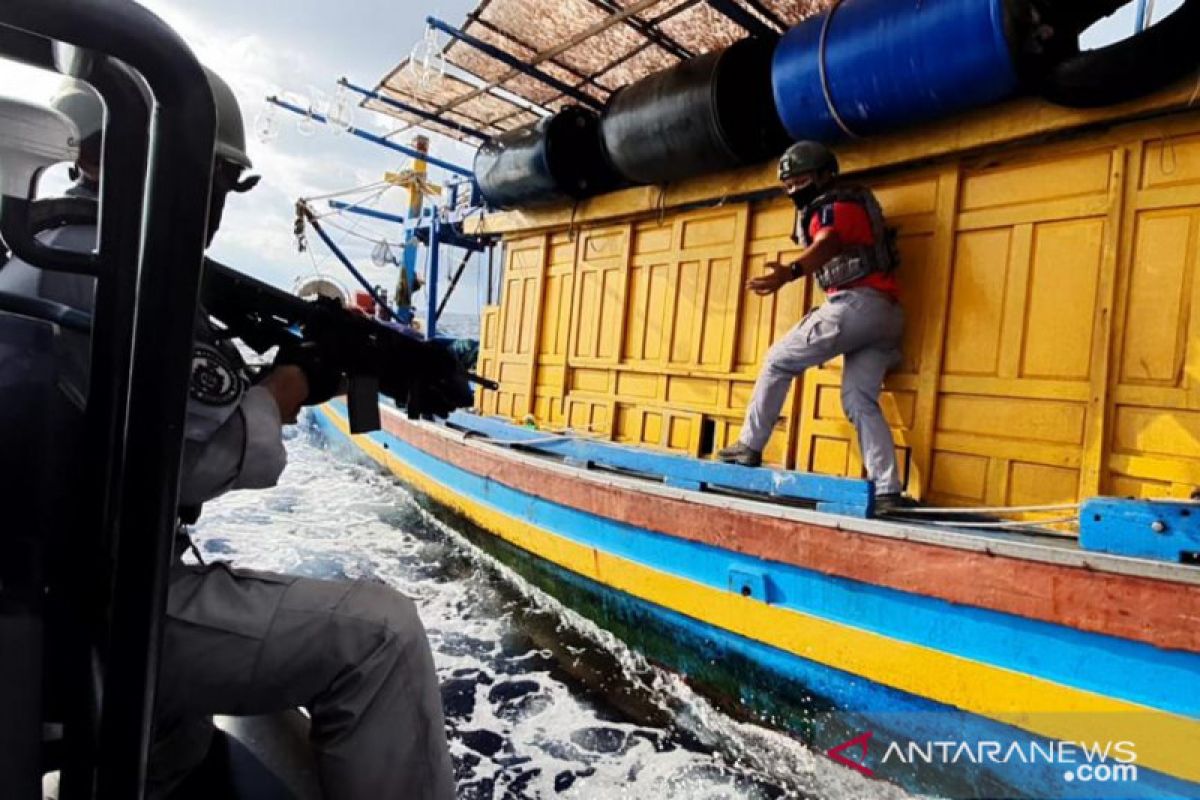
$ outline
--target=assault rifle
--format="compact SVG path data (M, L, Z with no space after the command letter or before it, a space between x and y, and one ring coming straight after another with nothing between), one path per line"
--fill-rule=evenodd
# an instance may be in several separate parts
M472 382L495 390L498 384L467 372L450 351L436 342L423 341L349 310L332 298L302 299L207 258L201 292L203 309L224 327L221 335L238 339L260 355L276 346L285 351L306 344L317 351L324 367L346 378L350 429L355 434L379 429L378 395L383 394L405 408L410 418L442 416L473 403Z
M346 379L350 429L355 434L379 429L378 397L381 393L405 408L410 418L442 416L473 403L472 383L494 390L499 384L468 372L441 343L420 340L342 307L335 299L321 298L309 302L210 259L206 259L201 290L202 310L222 325L217 334L227 339L238 339L260 355L277 346L284 351L305 349L318 355L322 371ZM98 204L86 198L59 198L31 203L29 237L65 225L96 224ZM0 307L14 306L80 331L90 330L91 316L48 301L6 295L0 298Z

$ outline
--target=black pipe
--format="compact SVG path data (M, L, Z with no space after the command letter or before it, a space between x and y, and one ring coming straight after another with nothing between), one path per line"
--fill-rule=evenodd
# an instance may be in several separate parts
M616 171L633 183L659 184L763 161L779 154L790 143L775 107L770 80L771 61L777 38L745 39L722 51L714 51L649 76L618 91L601 120L601 132L606 152Z
M474 160L474 172L481 194L490 206L504 208L577 200L613 189L619 182L606 160L600 139L598 118L594 113L576 106L568 106L552 116L495 137L480 147Z

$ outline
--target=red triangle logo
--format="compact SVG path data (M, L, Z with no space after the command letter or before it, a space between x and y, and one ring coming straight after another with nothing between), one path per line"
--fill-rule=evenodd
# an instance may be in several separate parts
M827 754L831 759L864 775L870 777L874 777L874 771L862 763L867 758L869 744L873 735L873 731L867 731L852 738L828 750ZM844 755L845 751L857 748L860 754L860 760L855 760Z

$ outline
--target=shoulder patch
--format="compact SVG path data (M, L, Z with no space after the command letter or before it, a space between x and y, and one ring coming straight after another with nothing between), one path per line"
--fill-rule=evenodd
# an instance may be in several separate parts
M835 221L835 202L829 202L821 207L817 215L822 228L833 226Z
M214 406L227 406L239 398L243 389L241 377L228 358L216 348L207 344L198 344L194 346L189 393L191 398L203 404Z

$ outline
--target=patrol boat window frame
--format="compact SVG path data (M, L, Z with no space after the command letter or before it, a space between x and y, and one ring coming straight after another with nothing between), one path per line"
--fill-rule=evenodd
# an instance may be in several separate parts
M62 43L109 57L138 75L156 101L152 113L142 101L140 118L127 93L133 80L108 85L95 59L74 59L74 76L96 84L110 109L100 230L97 306L94 352L110 360L103 373L94 370L88 410L105 409L108 417L105 481L97 526L112 533L110 582L111 602L104 629L94 636L101 669L94 738L76 752L85 758L77 764L68 756L67 770L87 773L78 780L64 773L64 796L123 798L142 796L177 498L192 337L205 242L216 124L214 100L200 64L180 38L156 17L129 0L98 4L81 0L6 0L0 7L0 56L46 66L46 55L65 55L40 41ZM147 138L122 139L112 135L113 126L137 119L152 122ZM43 252L33 265L55 267ZM142 184L136 164L150 164ZM133 167L132 175L116 166Z

